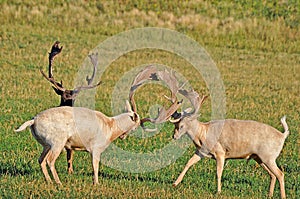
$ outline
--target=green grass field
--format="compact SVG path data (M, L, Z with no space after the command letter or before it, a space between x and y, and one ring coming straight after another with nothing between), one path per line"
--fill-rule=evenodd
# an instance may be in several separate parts
M279 119L285 114L291 132L277 161L280 168L284 170L287 198L298 198L300 194L299 132L300 119L300 5L298 1L280 1L276 3L267 1L195 1L191 2L183 1L176 2L159 0L148 3L138 0L132 1L101 2L95 1L14 1L0 0L0 97L0 198L267 198L269 183L269 175L253 161L231 160L226 162L222 180L222 194L216 195L217 187L215 161L210 159L202 160L191 168L180 185L174 189L172 185L194 152L192 141L184 154L173 163L159 170L142 173L123 172L101 164L99 175L100 186L92 186L92 168L90 154L83 152L75 152L74 168L75 172L71 175L67 174L66 153L62 153L55 164L63 186L46 183L38 163L41 147L32 136L29 130L18 134L12 130L41 111L59 105L59 97L53 91L50 84L40 74L39 69L47 70L48 62L48 53L54 41L59 40L64 47L63 51L55 60L54 73L57 80L63 80L66 88L73 88L76 75L84 60L92 49L105 40L119 33L136 28L157 27L175 30L186 35L200 44L209 54L217 65L225 87L226 101L226 118L251 119L269 124L282 131ZM154 63L162 64L172 68L184 75L195 90L202 94L210 94L200 74L183 58L169 52L153 49L145 49L130 52L119 57L105 70L101 78L103 84L98 87L95 100L95 109L111 116L114 86L128 71L142 65ZM173 126L167 122L159 134L143 138L133 135L122 141L118 139L114 144L125 150L140 153L154 152L163 147L171 141ZM149 106L154 102L165 102L161 94L167 94L165 89L145 86L137 92L136 97L140 115L147 116ZM211 115L211 98L201 108L201 120L208 121ZM278 181L275 188L274 198L280 198Z

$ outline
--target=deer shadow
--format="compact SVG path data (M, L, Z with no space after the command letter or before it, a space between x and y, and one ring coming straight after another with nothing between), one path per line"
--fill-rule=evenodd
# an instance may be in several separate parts
M32 168L30 164L22 163L20 164L19 162L17 165L12 163L2 162L0 162L0 176L10 175L13 176L23 176L28 175L32 173L34 169Z

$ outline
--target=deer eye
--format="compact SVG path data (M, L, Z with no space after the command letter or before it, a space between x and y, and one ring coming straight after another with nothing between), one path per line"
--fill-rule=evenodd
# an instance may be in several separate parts
M182 125L180 125L179 129L181 129L185 126Z

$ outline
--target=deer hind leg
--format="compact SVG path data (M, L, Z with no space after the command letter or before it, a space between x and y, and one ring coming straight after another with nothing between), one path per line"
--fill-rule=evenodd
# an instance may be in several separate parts
M61 184L61 182L56 171L55 166L55 162L58 157L60 154L63 148L63 146L57 146L53 145L51 149L51 152L47 159L47 162L49 166L52 173L53 177L57 184Z
M45 146L44 147L40 157L38 161L41 167L43 173L46 180L46 181L51 183L51 179L47 170L46 163L46 161L48 157L51 152L50 151L50 146L47 145Z
M186 165L184 169L181 173L177 179L173 184L173 186L177 186L182 180L184 176L190 167L198 162L201 158L198 154L195 153L191 158Z
M66 149L67 153L67 157L68 169L68 173L71 174L73 173L73 166L72 162L73 162L74 151L71 149Z
M253 157L253 159L259 164L269 173L270 177L270 182L269 193L269 197L272 197L273 195L274 190L276 181L276 177L272 171L271 173L271 171L262 161L258 156Z
M286 198L284 183L284 174L278 167L275 161L276 160L274 160L265 162L264 163L269 170L275 175L279 182L280 186L281 198Z

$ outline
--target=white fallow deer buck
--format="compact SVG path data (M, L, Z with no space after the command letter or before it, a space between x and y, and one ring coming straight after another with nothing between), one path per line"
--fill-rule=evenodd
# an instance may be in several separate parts
M91 155L94 174L94 184L98 184L98 172L100 157L101 153L108 147L111 142L118 138L124 139L130 131L135 130L140 124L140 119L138 114L132 108L128 101L126 101L126 112L113 117L108 117L100 112L80 107L70 107L66 106L48 109L36 115L33 119L28 121L23 124L15 131L18 132L25 130L27 126L30 127L32 134L39 143L43 146L43 150L39 159L42 171L47 181L52 182L47 170L46 163L49 166L56 183L61 184L55 168L55 162L62 150L65 148L69 150L83 150L88 151Z
M277 177L280 185L281 198L286 198L284 183L284 174L278 167L276 163L276 159L279 155L283 147L285 140L289 134L288 125L287 125L285 116L281 118L281 123L284 129L284 133L283 133L268 125L255 121L230 119L220 120L216 120L205 123L198 121L198 112L202 103L206 97L199 98L199 95L194 91L188 92L184 90L179 92L189 98L195 109L191 112L176 113L177 117L178 118L170 120L175 126L173 138L176 140L180 138L183 134L187 134L193 141L196 147L196 152L188 162L183 170L173 185L176 186L181 182L185 174L191 166L198 162L202 158L207 157L215 159L217 164L217 188L218 192L221 192L221 178L225 160L228 159L253 159L265 169L269 173L271 180L269 190L269 196L272 198Z
M62 81L60 82L56 81L56 80L53 73L53 65L55 57L59 54L60 54L63 48L59 46L60 42L56 41L53 45L49 54L48 58L49 62L48 69L48 76L42 71L44 70L40 70L41 73L45 78L47 80L53 85L52 87L54 90L56 94L61 96L60 105L58 106L73 106L77 97L81 91L95 88L101 84L101 80L97 84L93 85L92 84L96 75L96 71L98 66L98 54L92 54L88 55L93 66L93 72L90 79L88 75L86 78L87 84L86 86L79 86L73 89L66 89L63 85ZM66 149L67 153L68 172L73 174L73 161L74 151L71 149Z
M173 185L176 186L181 182L188 169L202 158L207 157L215 159L217 163L217 190L221 193L221 178L225 160L228 159L253 159L265 169L269 174L271 178L269 192L269 196L273 195L276 179L278 179L280 185L281 199L286 197L284 185L284 174L277 166L276 159L279 155L283 147L285 140L289 134L288 126L286 122L286 117L281 118L281 123L284 129L284 133L266 124L260 123L255 121L239 120L234 119L216 120L205 123L198 121L200 107L207 96L200 98L198 93L194 91L189 91L182 89L178 85L175 75L166 71L155 71L155 75L169 86L172 93L171 101L174 104L166 111L163 107L156 119L148 118L140 120L143 122L148 122L159 123L168 120L172 122L175 126L173 138L177 141L182 135L187 134L191 138L196 147L196 152L188 162L183 170ZM176 110L181 104L176 97L177 92L186 97L191 103L193 107L186 110L179 114ZM172 114L173 119L170 119Z

